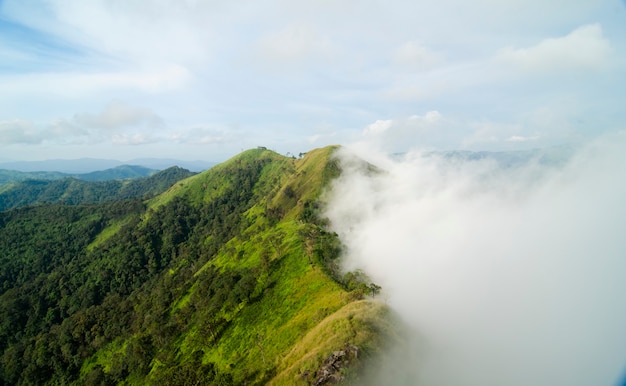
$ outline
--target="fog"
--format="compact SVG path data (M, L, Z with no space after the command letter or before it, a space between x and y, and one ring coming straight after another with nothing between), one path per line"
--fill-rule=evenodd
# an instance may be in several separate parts
M491 159L471 160L413 152L392 159L363 143L339 151L343 172L328 194L326 214L345 245L344 262L345 270L362 269L384 290L378 297L396 310L412 332L412 353L405 352L388 362L397 367L381 375L373 383L425 385L551 385L617 385L626 370L626 136L623 132L580 147L567 162L549 165L533 160L515 166L503 166ZM364 167L363 159L379 168Z

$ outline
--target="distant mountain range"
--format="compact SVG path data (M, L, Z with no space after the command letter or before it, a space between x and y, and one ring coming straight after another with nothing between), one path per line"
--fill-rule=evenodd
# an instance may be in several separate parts
M203 171L215 165L215 162L202 161L198 160L194 161L189 161L165 158L140 158L122 162L117 160L89 158L82 158L78 159L55 159L39 161L4 161L0 162L0 169L11 170L25 172L58 172L75 175L115 168L126 165L141 166L145 168L156 170L162 170L173 166L177 166L191 171L198 172Z
M0 184L0 211L35 204L54 203L74 205L100 203L133 198L145 199L161 193L178 181L196 174L185 169L173 167L160 171L137 166L122 166L104 171L76 175L83 178L74 177L54 172L35 172L31 173L0 170L0 178L5 177L10 178L37 175L45 176L47 173L54 178L27 179ZM62 178L55 178L60 174Z
M518 151L502 151L498 152L486 151L458 151L434 152L448 159L454 159L472 161L491 159L495 160L499 164L504 167L512 167L521 165L533 161L543 165L561 165L568 161L574 153L575 148L568 146L558 146L542 149L537 149Z
M122 165L113 168L85 173L67 173L56 171L33 171L29 172L14 170L0 169L0 191L2 186L13 183L29 180L41 180L52 181L67 178L73 178L85 181L98 181L121 180L134 178L147 177L156 173L159 170L147 168L142 166L126 165Z
M449 160L468 161L492 160L497 162L501 166L506 168L520 166L532 162L536 162L543 165L552 166L561 165L567 162L571 158L575 151L575 147L569 146L556 146L547 148L513 151L468 151L464 150L436 151L429 151L422 154L428 156L441 157ZM408 153L394 153L392 157L398 159L403 158Z

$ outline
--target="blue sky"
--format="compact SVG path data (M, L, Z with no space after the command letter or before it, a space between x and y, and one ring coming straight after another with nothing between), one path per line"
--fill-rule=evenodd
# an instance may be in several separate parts
M167 157L221 161L244 149L263 145L283 153L297 153L321 146L370 140L393 152L413 149L518 150L579 142L624 129L626 77L626 6L619 0L573 1L514 0L438 1L250 1L112 0L69 1L5 0L0 3L0 160L95 157L125 160L138 157Z

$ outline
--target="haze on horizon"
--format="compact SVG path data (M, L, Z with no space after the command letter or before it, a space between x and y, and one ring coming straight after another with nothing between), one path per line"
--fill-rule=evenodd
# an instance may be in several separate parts
M150 157L221 161L245 149L262 145L280 152L297 154L324 145L350 143L388 131L385 144L389 152L405 152L411 149L517 150L583 142L624 129L623 91L626 87L626 8L622 0L581 1L494 0L421 2L409 1L245 1L241 2L178 0L152 1L95 0L78 2L2 0L0 10L0 160L34 160L83 157L123 159Z

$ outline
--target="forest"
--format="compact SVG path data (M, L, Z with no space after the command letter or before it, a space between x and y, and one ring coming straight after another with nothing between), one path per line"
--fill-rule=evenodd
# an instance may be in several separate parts
M198 384L327 384L343 378L357 379L363 360L376 354L396 330L388 309L381 303L367 298L381 289L360 272L343 274L338 265L342 245L320 214L320 193L340 171L332 157L333 147L311 151L302 159L287 158L265 149L249 150L207 171L176 182L166 191L150 198L144 193L128 198L95 203L88 200L22 206L0 212L0 380L4 385L51 384L77 384L100 385L127 384L179 385ZM358 347L359 356L337 374L323 377L321 369L326 358L344 347Z
M0 186L0 211L28 205L57 203L70 205L102 203L133 198L139 198L146 199L163 192L177 181L191 176L195 174L187 170L174 166L156 173L148 177L119 179L95 180L88 180L71 177L66 177L52 180L46 179L30 179ZM91 174L84 174L82 178L90 178Z

